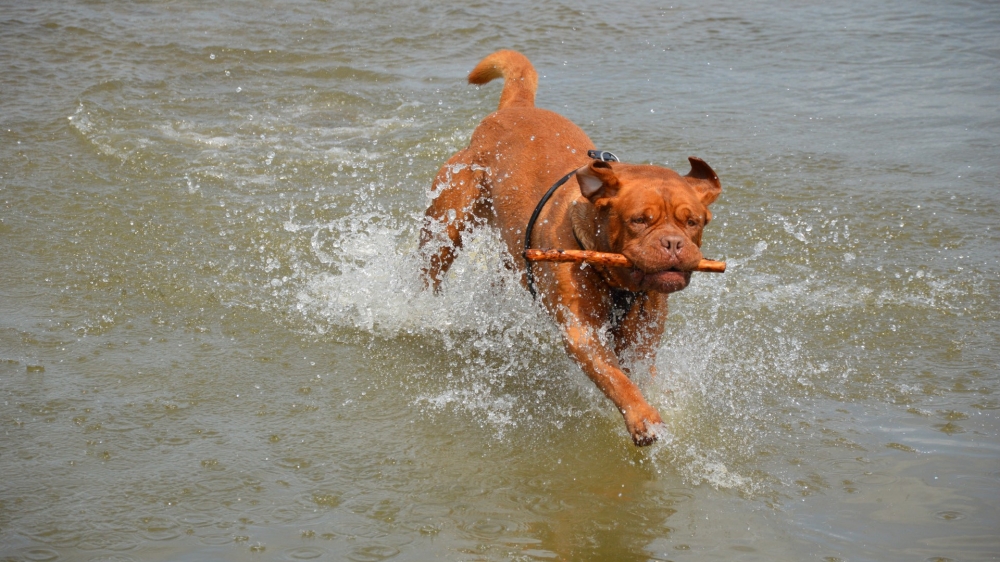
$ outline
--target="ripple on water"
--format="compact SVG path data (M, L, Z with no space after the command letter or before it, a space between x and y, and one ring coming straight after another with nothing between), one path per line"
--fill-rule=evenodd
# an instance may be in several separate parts
M162 541L177 538L181 533L179 524L172 518L161 516L146 516L140 518L138 526L140 535L149 540L156 541Z
M859 483L870 485L888 485L894 483L900 479L896 476L879 472L867 471L863 471L856 479Z
M46 562L56 560L60 557L57 551L45 548L31 548L21 552L25 559L35 562Z
M843 458L829 459L820 464L824 467L822 471L828 478L837 477L855 476L861 474L865 474L865 467L871 463L860 456L852 458Z
M561 512L567 510L570 506L566 501L551 495L542 495L528 499L527 504L529 510L534 513L539 515L546 516Z
M121 433L128 432L142 428L142 425L133 421L126 419L122 419L115 416L109 416L109 417L100 421L100 429L105 431Z
M283 507L279 507L267 513L274 519L286 523L290 523L299 520L301 515L303 514L303 509L285 506Z
M379 525L374 524L370 521L346 521L334 524L332 528L334 533L340 536L352 539L362 538L366 539L385 538L388 533L381 529Z
M186 445L190 444L191 440L190 438L178 436L174 436L162 440L163 444L171 446L179 446Z
M306 546L287 549L282 553L285 560L310 560L319 558L327 554L327 551L323 548L311 546Z
M196 486L204 490L211 492L222 492L235 490L241 487L243 483L241 479L232 476L220 475L211 474L195 482Z
M960 520L965 518L965 515L959 511L949 510L939 511L935 513L935 517L947 521L955 521Z
M508 528L503 522L492 519L480 519L472 522L460 523L459 528L471 538L479 540L485 540L492 541L497 539L508 532Z
M312 509L317 507L324 508L334 508L339 506L342 502L342 493L332 490L316 490L316 491L298 494L295 499L296 503L307 508Z
M38 532L24 533L30 538L40 543L56 547L63 548L76 547L88 530L86 523L79 521L74 521L70 514L63 515L53 514L52 519L58 522L39 525Z
M349 559L355 562L378 562L395 556L400 553L399 549L390 545L378 544L373 544L356 548L348 555Z
M124 551L133 549L139 544L134 532L103 529L95 529L84 535L76 547L82 550L97 550Z
M196 498L184 501L183 506L191 513L195 515L201 514L205 517L212 518L213 514L218 515L223 506L222 506L219 498L209 494L199 494ZM212 523L218 523L220 518L216 517L212 519Z
M309 468L313 463L307 459L294 457L285 457L287 458L282 458L276 461L277 465L287 469L298 470Z
M160 439L155 435L145 432L138 432L128 435L128 438L121 438L116 441L117 446L123 450L134 453L154 449L160 447ZM115 431L113 428L111 431Z
M406 512L406 516L411 516L415 518L422 519L441 517L449 517L453 512L453 508L445 504L441 504L420 503L411 506Z
M430 504L423 503L412 505L401 512L399 522L402 527L425 536L437 535L445 528L450 526L453 509L447 505L441 504Z
M195 512L193 513L188 513L178 518L178 521L191 527L206 527L217 521L210 516L204 513Z
M270 510L265 511L265 515L279 521L289 523L297 521L302 522L312 521L324 516L330 510L319 507L315 504L307 505L302 505L298 506L283 506Z
M917 453L918 451L912 447L901 443L894 442L890 442L885 445L886 449L887 448L893 449L904 452L909 453Z
M204 535L199 538L201 543L210 546L220 546L230 544L234 540L232 535L228 533L214 533L210 534Z
M666 490L663 495L663 496L669 500L671 504L687 503L693 501L695 496L693 492L686 489L677 488Z

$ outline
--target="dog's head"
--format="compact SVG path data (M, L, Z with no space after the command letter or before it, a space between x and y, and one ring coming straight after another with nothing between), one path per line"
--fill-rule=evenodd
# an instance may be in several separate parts
M620 287L635 291L675 292L684 288L689 284L691 272L702 258L700 248L703 228L712 219L708 206L721 194L721 185L715 173L706 162L691 156L691 171L684 177L669 169L648 165L634 165L596 161L576 171L576 177L582 194L593 206L586 210L588 220L574 220L574 231L582 243L590 249L624 254L633 264L633 269L612 268L609 273Z

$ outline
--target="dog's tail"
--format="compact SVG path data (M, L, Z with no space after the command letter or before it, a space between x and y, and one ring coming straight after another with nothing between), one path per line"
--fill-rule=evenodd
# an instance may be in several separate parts
M536 71L528 59L520 53L512 50L500 50L485 57L469 74L468 79L469 83L478 85L485 84L494 79L502 77L505 81L498 106L498 110L510 107L534 107L534 102L538 79Z

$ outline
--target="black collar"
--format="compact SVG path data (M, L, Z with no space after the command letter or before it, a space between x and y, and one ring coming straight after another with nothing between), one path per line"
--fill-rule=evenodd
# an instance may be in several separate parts
M531 248L531 237L535 223L540 213L544 206L558 188L568 181L576 172L576 169L568 173L556 182L542 197L536 206L527 224L525 235L524 250L526 251ZM618 162L619 160L616 155L608 151L589 150L587 154L590 158L607 162ZM537 298L537 293L534 286L533 263L525 257L527 286L533 298Z

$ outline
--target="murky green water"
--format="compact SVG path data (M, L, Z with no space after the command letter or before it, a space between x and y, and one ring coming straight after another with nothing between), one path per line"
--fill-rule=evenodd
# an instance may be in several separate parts
M358 560L991 560L1000 558L1000 233L1000 10L995 3L852 2L830 4L706 3L675 4L286 2L133 4L94 2L5 3L0 16L0 554L3 560ZM719 172L725 188L705 237L705 254L729 263L726 275L697 275L689 289L674 295L657 379L639 382L666 420L668 440L646 450L632 447L619 416L561 350L558 331L504 271L495 233L478 231L436 297L421 291L417 233L433 173L497 104L499 86L467 87L463 77L480 58L498 48L521 49L540 70L539 105L562 112L623 159L685 168L687 155L701 156Z

